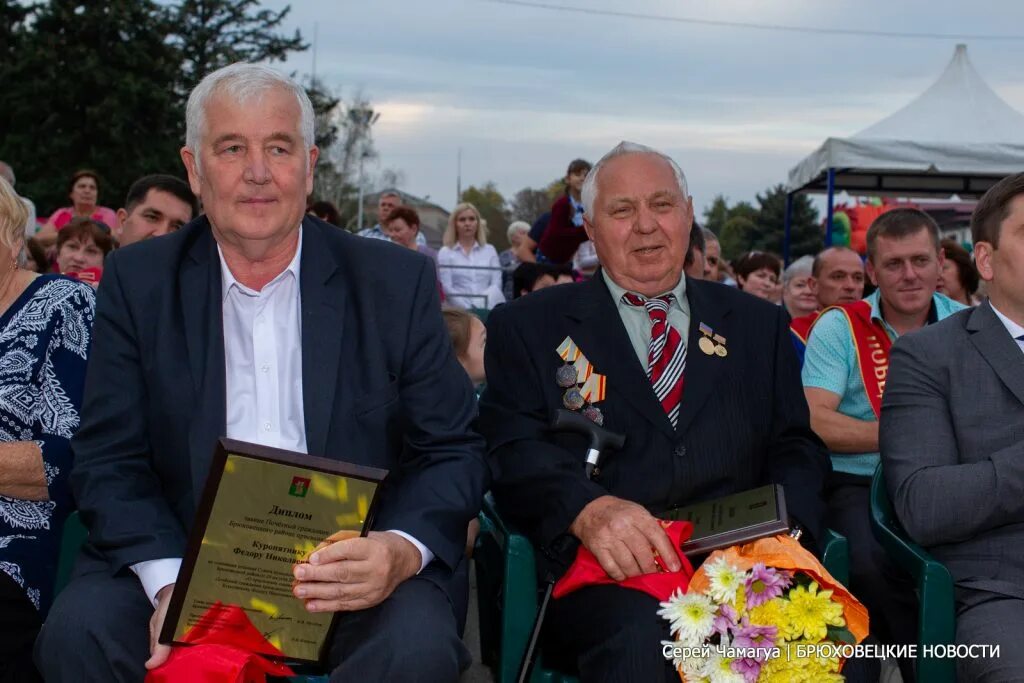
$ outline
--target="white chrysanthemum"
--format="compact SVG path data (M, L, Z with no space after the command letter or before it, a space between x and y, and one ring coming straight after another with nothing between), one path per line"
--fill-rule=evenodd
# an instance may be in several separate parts
M670 597L667 602L662 602L658 615L670 622L670 630L675 636L677 640L688 646L694 646L702 644L706 638L712 634L716 605L707 597L701 594L684 594L678 588Z
M746 574L726 561L723 556L712 562L704 564L703 568L710 582L709 594L714 601L720 604L733 602L739 590L743 588Z
M743 675L736 672L731 668L731 660L722 656L719 652L713 651L711 655L705 662L699 673L711 683L746 683Z

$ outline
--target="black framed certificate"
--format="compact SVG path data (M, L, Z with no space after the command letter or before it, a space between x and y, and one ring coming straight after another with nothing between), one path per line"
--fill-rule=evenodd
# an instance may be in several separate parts
M714 550L748 542L764 537L789 532L789 524L783 488L777 484L771 484L724 497L670 510L656 516L669 520L689 521L694 525L691 537L681 545L683 554L698 555L708 553Z
M160 637L162 643L182 643L187 633L198 625L206 628L222 626L208 623L216 612L210 609L216 604L239 607L271 647L260 654L303 662L319 662L325 653L335 614L331 613L310 613L292 593L293 567L329 536L344 529L364 536L372 523L379 486L388 471L221 438L217 447Z

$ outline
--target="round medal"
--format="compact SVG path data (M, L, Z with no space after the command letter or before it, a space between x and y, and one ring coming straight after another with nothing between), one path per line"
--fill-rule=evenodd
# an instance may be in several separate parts
M563 397L563 403L566 408L573 411L581 409L585 402L583 396L578 388L573 387L566 391Z
M720 357L726 357L728 353L726 347L723 345L717 345L714 349L715 354Z
M603 415L599 408L590 404L582 410L582 414L599 426L603 426Z
M578 372L574 365L566 364L558 368L556 372L556 381L559 387L566 388L575 386L578 382Z
M713 355L716 351L714 342L708 337L702 336L698 343L700 350L707 355Z

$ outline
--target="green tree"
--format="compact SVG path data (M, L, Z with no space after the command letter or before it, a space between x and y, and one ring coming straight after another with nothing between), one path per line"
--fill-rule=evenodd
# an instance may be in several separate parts
M730 217L730 211L727 198L723 194L719 194L714 197L711 205L704 210L704 220L702 227L710 230L717 235L721 235L725 224Z
M734 215L727 220L721 230L719 238L722 255L727 261L733 261L743 253L751 249L751 244L756 241L757 225L751 218L743 215Z
M260 0L181 0L173 7L175 31L169 38L182 54L182 78L186 88L191 88L210 72L234 62L284 61L290 53L307 49L298 30L290 37L279 33L290 10L290 5L277 12L267 9L260 9Z
M66 183L74 170L84 167L96 169L101 177L101 203L118 208L131 181L144 174L159 172L184 174L177 152L183 138L182 98L168 85L177 80L180 62L178 52L163 39L173 29L166 10L150 0L109 0L103 3L84 3L79 0L52 0L32 7L28 20L13 25L19 36L17 54L3 65L4 103L0 110L0 157L16 167L19 192L35 200L42 216L68 202ZM5 4L4 16L11 16L10 3Z
M494 182L489 181L479 188L471 186L462 192L461 201L473 204L480 212L487 224L489 238L488 240L499 252L509 247L506 231L510 222L505 199L497 189Z
M783 255L785 225L785 211L787 191L784 185L778 184L757 195L757 199L760 206L757 219L758 238L753 247ZM823 235L819 223L818 213L806 195L801 194L794 197L791 218L790 258L794 259L804 255L815 255L823 248Z

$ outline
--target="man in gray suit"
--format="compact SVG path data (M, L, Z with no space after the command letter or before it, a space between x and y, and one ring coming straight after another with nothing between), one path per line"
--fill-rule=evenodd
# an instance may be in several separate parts
M911 537L947 566L956 583L957 643L1001 645L999 658L958 660L958 678L967 681L1024 681L1024 649L1019 646L1019 634L1024 624L1024 427L1024 173L997 182L981 199L971 219L976 261L981 277L989 283L989 298L976 308L962 311L941 322L899 339L893 348L880 425L881 457L888 489L897 515Z

